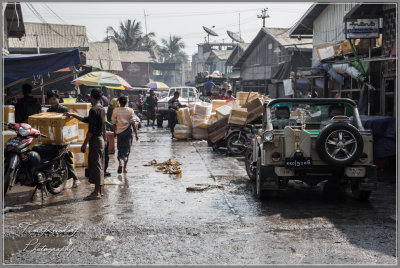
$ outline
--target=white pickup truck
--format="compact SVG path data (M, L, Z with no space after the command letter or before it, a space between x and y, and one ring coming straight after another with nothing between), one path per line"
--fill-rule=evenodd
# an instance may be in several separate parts
M167 97L158 100L157 126L162 128L162 124L164 119L168 119L168 102L173 96L176 91L180 92L180 95L179 100L182 105L188 105L189 103L193 103L200 102L200 92L194 87L182 86L180 87L171 87L168 92Z

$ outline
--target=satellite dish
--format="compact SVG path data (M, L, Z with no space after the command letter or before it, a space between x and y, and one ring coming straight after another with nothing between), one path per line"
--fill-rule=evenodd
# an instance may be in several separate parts
M233 32L228 30L227 33L230 38L234 41L241 43L245 42L244 41L239 35Z
M209 42L209 37L210 35L214 36L218 36L218 34L209 28L208 28L204 26L203 25L203 29L207 32L208 44ZM212 28L215 27L214 25Z
M203 29L207 32L207 34L214 36L218 36L218 34L211 29L204 26L203 25Z

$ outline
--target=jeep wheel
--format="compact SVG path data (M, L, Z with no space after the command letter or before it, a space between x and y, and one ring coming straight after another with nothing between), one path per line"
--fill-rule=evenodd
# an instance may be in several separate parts
M256 193L255 193L257 198L261 200L265 198L266 196L266 191L262 189L263 182L264 178L261 178L261 160L262 159L258 158L256 172L256 181L255 179L256 188L255 186Z
M246 169L247 174L250 180L250 181L254 181L256 178L255 169L254 171L253 162L253 155L252 148L248 148L247 152L246 153L245 163Z
M353 183L352 185L351 183L352 196L357 200L363 201L367 201L369 198L371 194L371 191L359 190L359 183Z
M330 165L337 167L341 167L345 166L350 165L355 162L359 158L363 151L363 145L364 147L363 139L361 135L357 129L353 126L346 123L335 123L327 126L322 130L318 137L316 141L316 147L318 154L323 161Z

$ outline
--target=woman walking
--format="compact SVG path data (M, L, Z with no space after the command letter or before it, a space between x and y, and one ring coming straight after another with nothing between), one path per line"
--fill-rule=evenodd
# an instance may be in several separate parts
M136 141L139 140L137 133L137 130L135 126L135 115L134 110L126 106L128 101L127 96L120 96L118 99L120 106L113 110L112 119L112 123L114 126L114 133L117 137L117 144L118 154L117 158L119 162L118 173L122 173L122 162L124 162L124 173L127 173L127 164L129 157L131 147L133 138L133 131L135 134Z

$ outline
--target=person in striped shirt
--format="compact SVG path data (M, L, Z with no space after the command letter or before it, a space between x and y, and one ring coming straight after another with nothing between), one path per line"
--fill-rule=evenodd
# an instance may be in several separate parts
M112 123L114 126L114 133L117 137L117 144L118 154L117 158L119 162L118 173L122 173L122 162L124 162L124 173L127 173L127 164L133 139L133 131L137 142L139 139L135 123L136 119L135 114L132 108L127 107L128 100L126 96L122 96L118 98L120 106L113 110L112 119Z

